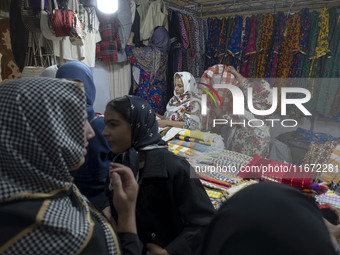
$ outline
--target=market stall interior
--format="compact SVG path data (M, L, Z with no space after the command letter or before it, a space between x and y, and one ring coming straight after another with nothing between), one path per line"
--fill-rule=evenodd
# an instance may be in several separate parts
M320 208L332 206L340 210L340 1L328 0L267 0L222 0L116 0L119 10L109 14L99 11L95 1L85 0L1 0L0 5L0 82L30 76L39 76L46 67L53 65L61 65L71 60L81 61L91 68L96 89L96 93L93 108L97 115L103 115L106 105L110 100L127 95L136 95L143 98L157 114L160 134L171 152L187 160L200 180L215 209L219 208L237 192L259 182L274 182L292 186L313 199Z

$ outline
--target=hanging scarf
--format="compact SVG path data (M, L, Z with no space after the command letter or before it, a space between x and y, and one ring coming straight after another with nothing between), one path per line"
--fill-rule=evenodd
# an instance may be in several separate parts
M200 112L200 100L197 94L197 85L195 79L191 73L187 72L177 72L174 76L174 81L177 74L180 76L184 86L184 94L179 95L174 92L174 96L170 100L166 108L165 118L170 120L177 121L182 121L186 118L195 120L196 122L200 123L199 116L192 114Z
M156 119L156 115L148 103L142 98L135 96L125 96L129 99L131 107L131 146L123 155L122 163L127 166L131 168L135 176L137 176L139 169L139 158L138 151L149 150L160 148L167 148L167 143L162 140L160 135L158 132L158 124Z
M0 176L0 212L5 214L7 209L15 205L16 228L9 232L1 234L1 254L46 254L53 250L52 254L77 254L83 251L89 243L92 233L95 228L91 215L95 217L104 232L106 248L110 254L117 254L118 244L112 229L100 216L89 207L87 199L81 195L76 187L72 182L72 177L69 170L75 167L83 157L84 141L84 119L85 99L82 86L65 80L37 77L39 78L23 78L3 83L0 87L0 108L2 113L0 117L1 132L0 139Z
M164 80L165 78L166 72L167 54L169 50L170 44L169 35L165 27L161 26L156 29L151 37L150 42L150 46L142 47L133 47L133 54L144 71L150 75L150 81L159 80Z

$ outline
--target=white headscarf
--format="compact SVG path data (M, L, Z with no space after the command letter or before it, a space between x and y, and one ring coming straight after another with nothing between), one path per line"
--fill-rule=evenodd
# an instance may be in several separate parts
M195 121L200 128L200 121L199 112L200 114L201 101L197 93L198 92L196 81L194 77L191 73L187 72L178 72L174 74L174 81L177 75L182 79L184 90L184 94L178 95L174 91L174 95L169 101L166 108L165 118L169 120L180 121L185 121L185 119L190 119Z

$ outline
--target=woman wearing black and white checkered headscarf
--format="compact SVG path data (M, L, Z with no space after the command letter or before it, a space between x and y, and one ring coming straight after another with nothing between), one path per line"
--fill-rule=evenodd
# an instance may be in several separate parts
M0 85L0 191L0 254L120 254L117 238L110 225L94 210L90 207L86 198L81 195L72 181L70 170L74 169L84 157L84 148L87 140L84 122L85 110L85 97L82 86L76 83L62 80L39 77L9 81Z

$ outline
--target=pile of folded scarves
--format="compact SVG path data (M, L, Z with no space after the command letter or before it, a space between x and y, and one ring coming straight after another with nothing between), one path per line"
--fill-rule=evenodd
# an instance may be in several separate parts
M217 208L233 194L246 187L259 181L265 181L283 183L299 189L307 195L314 197L327 193L328 185L315 183L315 179L316 174L309 168L262 158L258 156L251 157L240 153L223 149L223 140L219 135L207 132L193 131L187 131L180 131L173 139L168 142L169 146L169 150L175 154L186 158L190 163L199 177L214 207Z

